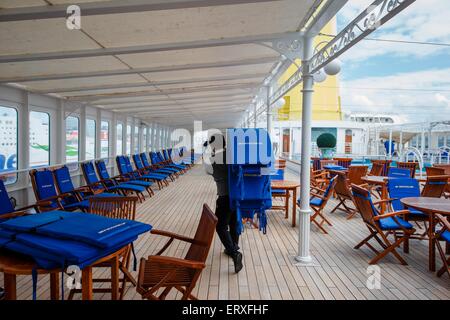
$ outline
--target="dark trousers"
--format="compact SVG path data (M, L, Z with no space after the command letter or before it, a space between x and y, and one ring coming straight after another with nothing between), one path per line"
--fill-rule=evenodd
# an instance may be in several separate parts
M216 201L216 209L215 214L218 218L218 222L216 228L217 233L222 243L228 252L232 254L236 253L238 250L239 235L237 231L237 218L236 211L230 209L229 198L228 196L219 196Z

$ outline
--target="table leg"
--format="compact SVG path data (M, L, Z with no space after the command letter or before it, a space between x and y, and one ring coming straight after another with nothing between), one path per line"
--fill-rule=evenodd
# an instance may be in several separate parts
M51 300L59 300L60 293L59 292L59 286L60 288L59 281L59 273L57 272L55 272L50 274L50 296Z
M287 188L285 191L286 192L285 203L285 219L287 219L289 214L289 202L290 192Z
M119 290L119 260L118 256L117 256L112 259L111 266L111 299L114 300L118 300Z
M17 299L16 290L16 275L14 274L10 274L4 273L5 299L6 300L15 300Z
M435 259L435 244L434 233L435 229L434 220L434 216L430 211L429 218L429 228L428 232L429 240L429 270L433 272L434 272L436 268Z
M86 267L82 270L82 300L92 300L93 298L93 285L92 272L92 268L93 267L90 266Z
M296 225L296 218L297 196L297 188L294 188L293 191L293 206L292 223L292 227L295 227Z

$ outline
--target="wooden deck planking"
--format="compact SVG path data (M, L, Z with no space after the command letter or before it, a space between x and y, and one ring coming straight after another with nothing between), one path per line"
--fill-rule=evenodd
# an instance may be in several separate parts
M268 211L269 224L266 236L256 229L246 228L241 238L240 246L244 255L244 269L236 276L231 259L224 254L222 245L216 236L206 266L193 293L201 299L269 299L273 300L288 299L334 299L338 300L371 299L450 299L450 281L447 277L438 278L427 269L428 250L427 242L412 240L410 246L410 254L406 255L398 250L410 265L404 267L391 257L384 258L379 264L382 274L381 290L370 290L366 287L368 262L373 253L364 247L359 250L352 249L367 233L366 228L358 216L348 221L343 213L327 214L333 223L332 227L327 226L328 235L321 234L313 225L311 229L311 253L314 258L315 266L307 267L294 266L294 258L297 248L298 229L290 226L291 219L284 219L284 214L280 211ZM202 166L198 166L162 190L156 190L155 196L138 206L138 220L152 224L155 228L192 236L195 232L203 203L207 203L214 211L215 205L215 185L211 178L203 173ZM135 244L136 255L140 258L156 253L167 240L159 236L147 234L140 237ZM32 280L27 276L19 276L17 285L19 299L31 299ZM38 283L38 299L50 299L48 276L40 276ZM183 257L188 247L185 243L175 241L165 254ZM134 289L129 285L124 299L141 299ZM109 269L96 269L93 277L105 277L109 275ZM110 299L110 294L95 294L94 299ZM180 298L179 294L172 291L168 298ZM329 212L335 204L333 200L327 208ZM291 174L288 179L299 179ZM0 274L0 284L4 277Z

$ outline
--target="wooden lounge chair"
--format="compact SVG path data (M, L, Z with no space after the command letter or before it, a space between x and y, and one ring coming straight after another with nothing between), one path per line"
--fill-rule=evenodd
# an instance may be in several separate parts
M332 174L336 176L336 184L334 188L335 196L339 202L331 212L333 214L336 210L340 210L348 214L347 220L351 219L357 212L356 208L348 207L347 202L349 202L354 205L353 195L351 191L351 188L348 182L347 175L345 172L339 171L332 171Z
M436 241L435 240L436 247L442 260L443 264L442 268L437 272L438 277L442 276L446 272L450 278L450 257L446 257L445 248L441 247L440 241L445 241L447 248L450 244L450 223L447 218L441 215L437 214L436 217L438 220L439 225L441 225L440 230L437 230L434 236Z
M382 166L382 170L380 176L387 176L388 174L389 168L392 162L392 160L371 160L372 164L381 164Z
M382 176L383 168L383 164L374 162L376 163L373 163L372 167L368 175L371 176Z
M421 195L424 197L429 197L440 198L444 193L448 185L448 181L450 177L449 175L441 175L437 176L433 176L427 177L425 185L423 188Z
M217 218L208 206L204 203L202 214L194 238L192 238L168 232L153 229L151 233L157 235L168 237L168 241L158 253L147 258L142 258L140 264L138 280L137 291L144 299L159 300L164 300L169 292L174 288L182 293L182 300L193 299L198 299L191 294L202 271L205 267L205 264L214 235L217 222ZM175 240L183 241L191 244L189 249L184 259L165 256L160 256L170 245ZM159 289L163 289L161 293L157 295Z
M349 166L348 170L348 174L347 177L349 181L349 185L353 184L357 185L361 185L365 183L361 178L367 175L368 170L368 166Z
M15 209L9 196L4 183L0 177L0 222L9 219L25 215L33 211L40 212L39 204L32 205L20 208L21 209Z
M372 202L371 196L369 191L359 186L352 185L352 190L356 207L360 213L364 222L371 234L354 247L358 249L365 245L377 255L369 261L369 264L375 264L391 252L399 261L403 266L408 264L399 254L396 249L412 235L415 231L412 225L400 217L410 214L408 210L386 213L381 215L374 206L382 202L390 202L391 199ZM380 253L368 242L374 238L383 249ZM393 243L387 238L391 234L396 235Z
M94 288L93 292L107 293L111 292L112 296L112 300L123 299L125 292L127 282L131 282L133 286L136 286L136 281L129 271L130 256L132 250L131 244L122 250L121 254L108 261L104 261L98 264L93 265L93 267L100 268L111 268L111 278L97 278L93 279L93 283L103 283L107 282L111 283L111 288ZM89 198L89 213L111 218L120 219L135 220L136 210L137 197L102 197L98 198ZM74 295L81 292L81 289L72 289L69 294L69 300L73 299ZM119 272L122 272L123 276L122 279L119 279ZM115 296L118 288L119 297ZM117 279L123 284L120 287Z
M418 163L416 162L397 162L397 167L400 168L406 168L411 170L411 178L414 178L415 176L416 171L418 167Z
M436 174L437 175L450 175L450 165L448 164L436 164L432 167L441 170L442 173ZM448 184L446 188L444 191L444 197L448 199L450 199L450 179Z

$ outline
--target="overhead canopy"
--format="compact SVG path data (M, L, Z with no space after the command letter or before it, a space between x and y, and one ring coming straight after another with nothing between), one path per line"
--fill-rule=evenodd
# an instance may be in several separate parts
M191 126L194 120L202 120L205 126L222 128L235 125L250 104L255 92L280 60L280 53L261 44L298 33L315 8L324 1L310 0L215 0L211 1L193 0L76 1L81 7L81 30L69 30L66 26L65 9L73 0L0 0L0 83L17 83L34 92L56 94L69 100L84 102L147 120L175 126Z

